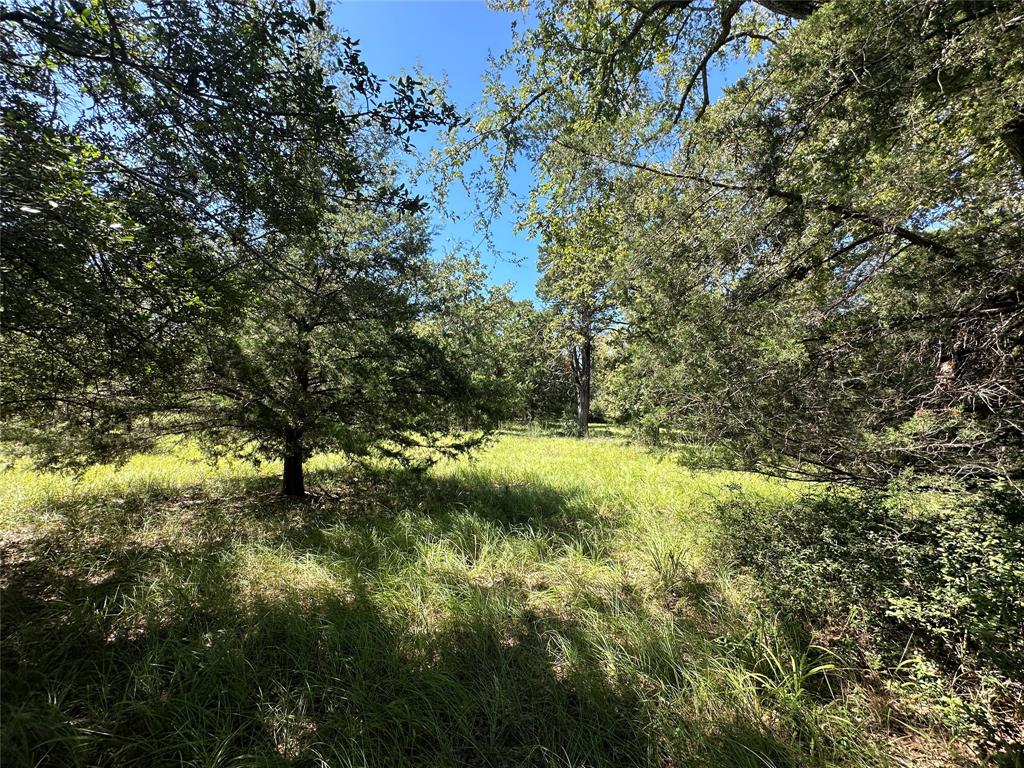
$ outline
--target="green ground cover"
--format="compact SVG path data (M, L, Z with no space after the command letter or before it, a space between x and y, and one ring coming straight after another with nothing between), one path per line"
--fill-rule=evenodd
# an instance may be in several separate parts
M821 498L822 490L739 473L690 470L676 459L610 438L586 440L506 433L475 457L438 465L423 477L383 468L371 471L330 456L310 462L312 500L288 503L277 496L277 468L225 461L213 466L188 447L135 458L122 467L96 467L77 478L10 467L0 473L2 547L3 765L191 765L754 766L933 764L971 758L955 728L919 727L901 713L891 687L872 683L849 648L779 613L751 573L720 545L739 503L769 510Z

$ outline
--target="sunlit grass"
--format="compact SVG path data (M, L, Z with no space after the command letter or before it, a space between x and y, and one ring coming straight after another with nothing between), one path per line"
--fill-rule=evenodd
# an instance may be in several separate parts
M276 467L222 460L214 465L188 446L70 477L12 468L0 474L5 566L3 578L4 765L615 765L759 766L883 764L889 747L872 734L871 715L838 660L758 607L755 590L714 555L715 508L736 494L782 499L814 490L740 473L690 471L672 458L610 439L588 440L506 434L474 457L442 463L422 478L392 470L358 471L336 456L311 462L310 483L319 492L307 503L286 502L277 497Z

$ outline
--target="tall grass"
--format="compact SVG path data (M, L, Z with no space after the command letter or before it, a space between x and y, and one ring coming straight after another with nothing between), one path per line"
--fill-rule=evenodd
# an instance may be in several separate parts
M4 563L2 581L2 764L92 766L179 765L202 766L793 766L878 765L948 756L940 737L895 739L881 729L869 696L843 661L761 606L756 588L713 554L718 507L734 496L789 500L806 490L738 473L691 472L672 460L614 441L507 435L477 456L439 465L425 476L357 470L330 456L311 466L311 484L320 492L306 503L287 503L276 496L275 468L225 462L213 466L186 447L135 459L121 467L98 467L77 479L11 468L0 474Z

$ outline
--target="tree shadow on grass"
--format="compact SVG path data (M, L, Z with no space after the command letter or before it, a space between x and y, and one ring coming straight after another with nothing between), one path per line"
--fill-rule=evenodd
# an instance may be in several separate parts
M298 545L310 543L305 538L333 525L387 526L389 520L402 513L417 513L436 522L440 530L467 514L493 526L506 535L543 535L557 538L578 537L581 531L607 526L608 522L596 514L578 489L566 491L535 482L511 483L477 470L452 479L392 468L371 471L355 467L310 470L307 476L312 492L307 499L295 500L280 496L278 479L264 476L221 479L214 488L202 483L171 487L143 484L104 491L87 492L29 503L21 516L56 521L56 538L118 546L145 536L147 543L188 546L256 540L269 544L286 542ZM0 547L19 549L18 536L3 536Z
M651 763L654 746L644 728L640 700L600 676L555 669L544 645L551 619L542 629L526 611L489 610L488 604L507 605L500 595L485 595L475 617L428 633L415 633L394 616L386 617L354 580L351 592L301 595L300 591L242 596L228 560L211 557L160 563L188 594L165 595L145 606L145 585L139 576L153 556L130 551L105 580L96 583L68 576L46 585L51 593L11 599L19 591L44 585L15 578L3 593L4 766L53 765L221 764L243 756L264 765L362 764L375 765L539 765L548 764L641 765Z
M333 492L299 505L275 498L268 481L243 482L214 498L199 488L78 498L64 523L6 547L0 601L0 664L3 722L0 761L4 766L263 765L495 766L672 764L669 745L654 723L650 691L615 679L601 662L592 636L569 615L539 614L530 608L516 580L466 585L453 609L424 623L413 620L414 605L393 606L378 587L389 579L405 578L395 563L414 556L421 536L455 538L479 524L506 538L542 536L554 541L578 542L604 525L580 497L543 486L511 486L478 474L465 481L387 473L371 477L325 472L313 479ZM757 723L746 723L768 754L789 754ZM637 647L636 655L655 657L660 650Z

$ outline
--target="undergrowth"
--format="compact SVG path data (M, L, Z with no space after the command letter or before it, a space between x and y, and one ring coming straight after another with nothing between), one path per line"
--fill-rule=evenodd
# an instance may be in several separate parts
M978 743L996 760L1008 765L1024 765L1024 569L1024 513L1018 496L969 493L835 492L787 500L735 498L722 507L723 526L718 533L720 546L756 577L767 601L855 660L885 704L886 717L894 726L909 732L939 724L957 738Z
M136 458L122 467L97 467L78 479L11 468L0 474L2 540L2 765L135 766L723 766L942 765L974 759L955 730L932 722L896 731L868 676L888 675L884 668L865 670L853 649L812 632L809 623L771 603L748 564L737 570L720 552L722 514L742 501L766 510L791 508L821 491L737 473L691 472L671 459L614 441L506 435L476 457L439 465L424 476L354 467L329 456L310 466L311 500L295 504L278 499L274 469L229 462L210 464L188 447Z

